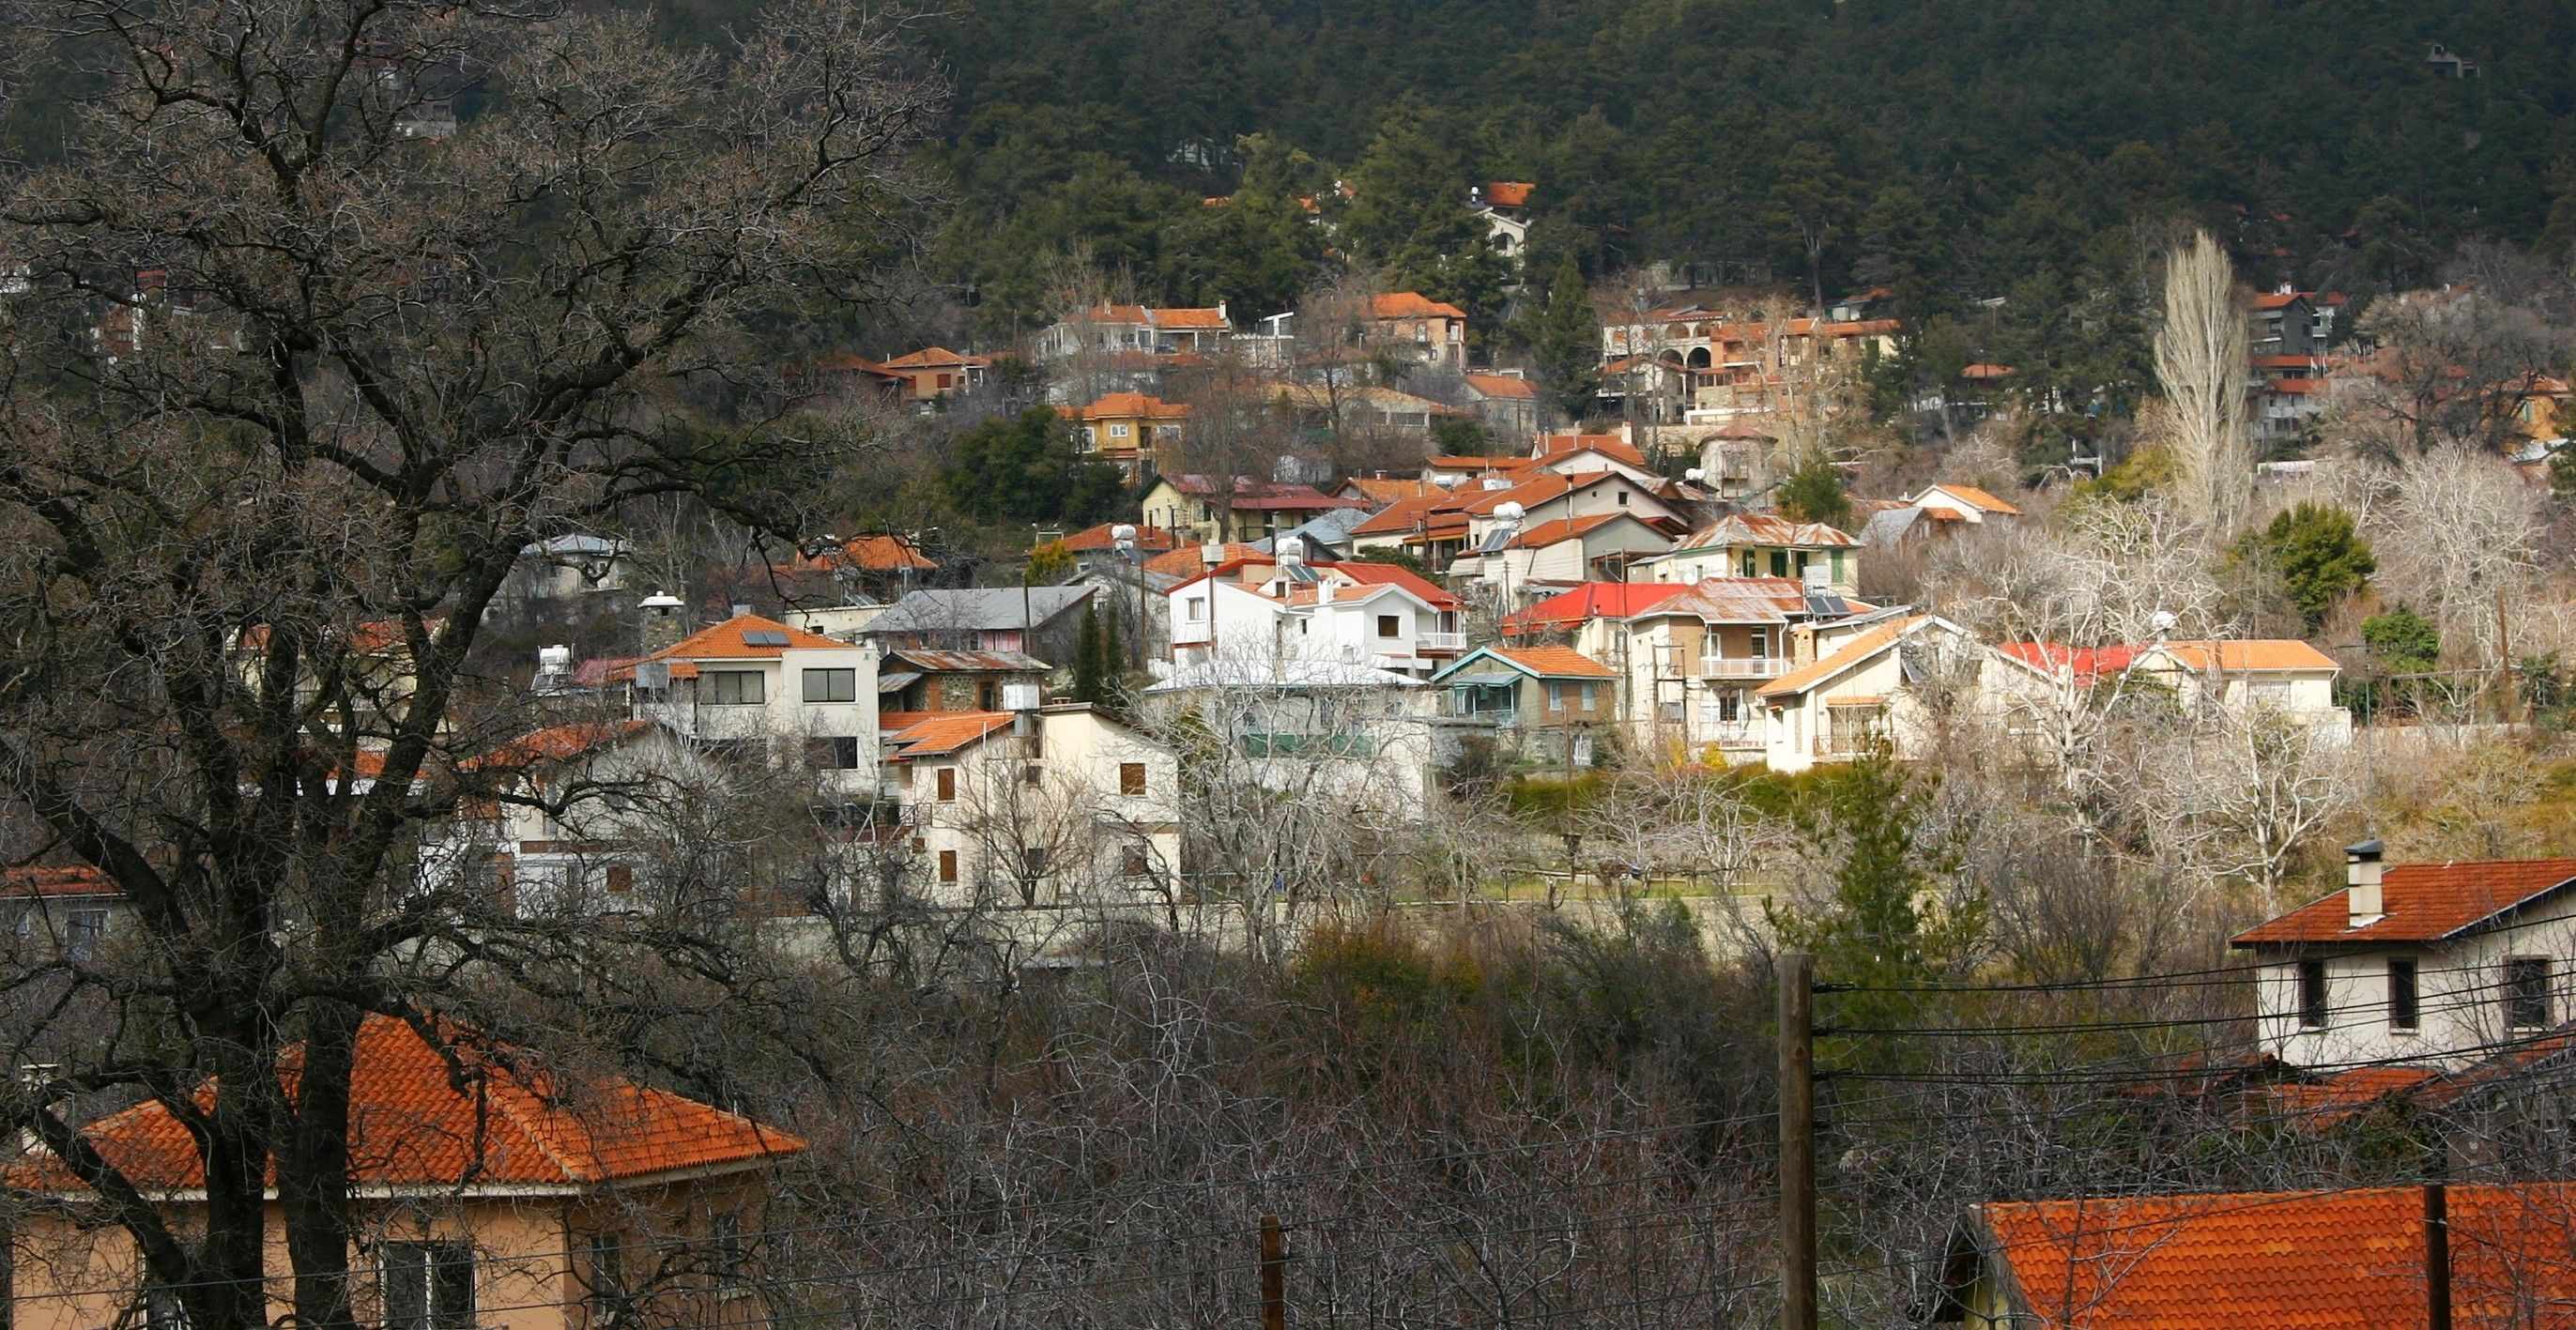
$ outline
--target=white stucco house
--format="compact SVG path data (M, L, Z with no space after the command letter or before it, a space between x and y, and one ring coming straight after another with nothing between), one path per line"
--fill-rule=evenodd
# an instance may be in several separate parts
M873 644L854 645L756 615L744 614L698 631L638 660L622 663L607 672L610 683L629 683L633 717L654 722L687 741L737 756L758 752L779 763L801 753L804 763L830 776L826 786L854 800L874 799L877 791L878 676L881 654Z
M1425 677L1465 649L1458 598L1405 568L1355 561L1313 566L1284 546L1277 564L1253 565L1249 582L1241 569L1220 568L1174 586L1166 595L1175 664L1198 664L1213 659L1307 659L1362 665Z
M917 866L912 878L932 903L949 906L1049 907L1130 905L1163 897L1180 885L1178 766L1170 747L1086 703L1055 703L1017 711L929 712L885 739L889 781L901 794L907 848Z
M2448 1070L2524 1046L2570 1020L2570 980L2576 976L2576 858L2383 865L2383 846L2373 839L2347 848L2347 886L2230 939L2232 948L2251 953L2259 968L2256 986L2257 1033L2262 1049L2297 1067L2349 1067L2357 1063L2407 1063Z

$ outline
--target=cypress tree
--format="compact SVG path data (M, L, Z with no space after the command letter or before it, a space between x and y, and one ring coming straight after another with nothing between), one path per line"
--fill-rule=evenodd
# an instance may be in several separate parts
M1100 624L1094 608L1087 604L1079 632L1074 670L1074 696L1077 701L1096 704L1102 701L1104 692L1105 662L1104 644Z

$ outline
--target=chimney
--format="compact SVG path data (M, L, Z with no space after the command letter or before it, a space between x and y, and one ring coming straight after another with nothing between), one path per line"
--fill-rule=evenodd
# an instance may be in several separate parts
M736 603L730 604L730 617L739 618L751 614L753 608L745 603Z
M2371 839L2346 847L2348 926L2358 927L2383 917L2382 863L2383 847L2381 840Z
M640 639L640 654L649 656L679 642L686 634L686 625L682 615L684 604L679 598L666 592L657 592L640 603L643 615Z

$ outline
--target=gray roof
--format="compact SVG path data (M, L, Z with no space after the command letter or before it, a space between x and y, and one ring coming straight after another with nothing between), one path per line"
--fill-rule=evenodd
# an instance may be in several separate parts
M1281 534L1298 536L1308 541L1310 552L1317 543L1336 551L1348 548L1352 529L1369 520L1373 515L1368 509L1347 508L1328 511ZM1266 537L1254 546L1266 554L1274 551L1273 538Z
M868 636L949 631L1000 631L1028 629L1032 619L1040 626L1081 605L1096 589L1088 584L1021 588L986 588L917 590L908 594L870 622L862 631Z
M1893 549L1917 522L1923 519L1923 510L1912 506L1883 510L1871 513L1859 533L1864 544L1876 549Z

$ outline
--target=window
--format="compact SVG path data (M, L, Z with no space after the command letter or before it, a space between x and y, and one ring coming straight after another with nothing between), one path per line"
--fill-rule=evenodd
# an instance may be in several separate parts
M1121 763L1119 767L1120 793L1125 796L1141 796L1147 793L1147 777L1145 763Z
M1110 437L1114 440L1130 438L1131 430L1129 425L1123 424L1114 424L1110 426Z
M77 908L67 911L64 938L64 950L67 958L76 961L86 960L95 955L106 931L108 912L102 908Z
M2505 964L2505 986L2504 997L2507 1027L2515 1029L2543 1028L2551 1023L2551 1006L2549 962L2546 958L2524 957L2508 959Z
M1580 705L1583 710L1590 711L1596 709L1597 703L1596 684L1586 683L1581 686Z
M756 671L708 671L701 674L701 702L714 705L759 705L765 702L763 675Z
M1143 847L1130 847L1125 851L1123 861L1123 872L1125 876L1132 878L1148 876L1150 872L1149 855Z
M2297 974L2298 1021L2303 1028L2321 1028L2327 1023L2328 991L2326 966L2324 960L2304 960L2299 963Z
M1775 550L1770 553L1770 575L1774 577L1787 577L1791 575L1788 551Z
M470 1330L475 1325L474 1264L470 1247L456 1243L389 1243L383 1245L382 1292L385 1330Z
M809 668L802 671L803 701L807 703L844 703L857 701L857 671L853 668Z
M1029 877L1043 877L1047 872L1050 860L1050 846L1029 846L1023 848L1022 854L1026 873Z
M952 802L955 798L955 769L951 767L943 767L936 770L936 797L938 802Z
M1096 427L1085 425L1082 429L1082 436L1086 451L1096 449L1098 444Z
M1383 614L1376 617L1376 627L1377 635L1382 638L1392 638L1400 635L1399 615Z
M1740 575L1744 577L1751 577L1756 576L1756 554L1751 551L1744 551L1740 558Z
M1561 683L1550 682L1545 685L1546 703L1547 709L1552 712L1563 710L1565 705L1564 687Z
M627 894L633 890L633 868L628 865L609 865L605 874L605 891L616 894Z
M710 1217L709 1266L720 1286L729 1286L740 1282L747 1267L740 1217L733 1213L717 1213Z
M1629 506L1630 496L1626 490L1621 490L1616 493L1616 502L1619 507L1625 507Z
M1021 780L1024 785L1036 786L1042 783L1043 775L1043 764L1036 762L1028 762L1021 765Z
M958 871L957 852L953 850L941 850L938 856L938 880L943 883L955 883L958 879Z
M623 1235L612 1230L593 1234L588 1245L589 1293L594 1317L612 1320L623 1314L626 1300L625 1257Z
M859 743L857 737L819 737L807 739L807 761L809 767L819 770L855 770L860 766Z
M2413 1030L2419 1027L2418 962L2412 958L2392 958L2387 961L2389 1027L2394 1030Z
M1186 600L1185 618L1190 622L1195 623L1204 621L1206 614L1206 599L1202 597L1191 597Z

